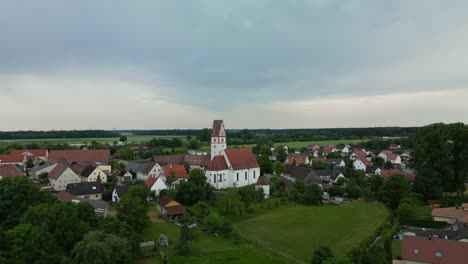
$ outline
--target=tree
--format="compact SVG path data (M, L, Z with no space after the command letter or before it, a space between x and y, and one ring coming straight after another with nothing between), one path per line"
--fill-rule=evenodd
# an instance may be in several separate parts
M204 140L205 142L208 141L208 143L211 139L211 134L212 130L207 128L203 128L205 129L200 130L197 135L197 139L203 142Z
M267 174L271 174L273 171L273 164L271 160L270 161L269 156L264 155L260 155L258 156L257 157L257 161L260 167L261 175Z
M398 208L397 212L399 216L399 217L404 218L410 218L414 216L414 208L411 204L407 203L402 203Z
M327 154L327 158L329 159L333 158L338 159L343 157L341 152L332 152Z
M88 263L105 264L122 263L122 264L131 262L132 258L131 247L126 239L113 234L106 234L101 231L92 231L86 235L84 239L76 244L72 252L72 259L71 263Z
M311 263L314 264L321 264L325 262L327 260L333 258L333 256L334 256L332 251L329 247L325 246L321 246L314 251Z
M230 217L242 215L244 210L244 205L236 191L230 191L223 197L218 201L218 205L217 207L219 212L224 216Z
M125 160L131 160L135 159L135 155L133 151L128 148L124 147L125 148L119 148L116 153L116 157Z
M304 193L301 199L301 203L303 204L310 205L321 205L322 203L322 197L323 193L319 186L316 184L311 184L306 186Z
M273 171L275 175L279 177L284 171L284 166L281 162L277 161L273 163Z
M380 191L384 183L384 181L383 177L378 175L371 176L368 180L370 187L370 189L374 196L377 197L380 193Z
M286 151L283 146L279 146L278 148L277 146L277 155L276 157L279 162L284 163L287 158L287 154Z
M397 208L401 200L409 195L411 191L411 187L407 180L404 176L399 174L395 174L385 181L382 187L382 198L389 204L390 208L395 209Z
M81 240L86 233L90 230L89 224L80 218L78 207L74 204L70 203L56 202L57 203L50 204L44 203L28 209L23 216L20 223L26 224L30 224L39 228L51 234L55 241L60 241L59 245L67 252L69 252L77 242Z
M203 171L199 169L195 169L190 172L189 176L188 181L180 183L178 187L177 194L177 200L183 203L190 204L189 205L197 203L199 201L204 201L209 199L212 195L212 189L211 185L207 182L206 177Z
M7 177L0 180L0 230L7 230L12 228L18 224L22 216L28 209L30 207L46 202L52 202L56 199L48 193L40 191L38 187L32 184L27 177L22 176L20 177Z
M200 142L196 139L192 139L188 144L188 148L191 149L198 149L200 146Z
M343 188L339 186L334 185L332 186L328 189L328 192L330 196L335 196L342 197L344 193L344 192Z
M122 135L122 137L121 135L119 141L122 142L126 142L127 140L127 136L126 135Z
M385 161L382 157L378 156L377 156L373 159L373 163L379 167L380 168L382 168L385 162Z
M172 171L171 170L170 175L167 176L166 179L165 183L169 190L170 189L171 189L176 181L177 181L177 178L175 177L175 173L176 172Z
M33 168L34 166L34 162L30 159L29 158L26 162L26 168Z
M59 263L64 253L63 249L59 247L56 241L52 236L52 235L41 228L30 224L20 224L6 232L6 238L8 242L6 244L7 248L2 248L7 254L5 263L40 263L44 264L51 263Z
M186 161L184 161L183 164L185 169L187 173L190 173L190 164Z
M349 198L353 198L355 199L361 197L362 193L362 191L358 184L354 181L352 181L347 188L347 195Z
M139 198L142 204L147 205L147 202L150 195L151 195L149 190L146 188L142 186L132 186L129 190L126 195L129 195L134 196Z
M386 170L390 170L394 168L392 163L389 161L388 161L384 163L384 169Z
M37 176L40 182L45 183L49 182L48 181L48 174L47 172L43 172Z
M117 218L121 221L125 222L135 231L139 233L143 231L146 226L149 222L149 218L147 214L148 212L148 206L142 202L140 197L134 195L130 195L126 194L128 195L123 196L117 205Z

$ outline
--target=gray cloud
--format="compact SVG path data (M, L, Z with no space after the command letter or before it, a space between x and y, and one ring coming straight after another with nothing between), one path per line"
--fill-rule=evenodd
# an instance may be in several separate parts
M76 1L72 3L60 1L19 1L0 1L0 76L23 74L68 76L77 71L80 75L105 77L114 80L132 81L145 84L143 89L158 96L162 93L176 103L201 105L213 111L231 112L236 104L300 99L327 96L375 95L407 91L424 91L450 89L466 89L468 82L466 71L468 67L468 17L465 13L468 7L466 1L269 1L265 0L251 1ZM0 87L1 93L12 88ZM98 87L110 91L113 87Z

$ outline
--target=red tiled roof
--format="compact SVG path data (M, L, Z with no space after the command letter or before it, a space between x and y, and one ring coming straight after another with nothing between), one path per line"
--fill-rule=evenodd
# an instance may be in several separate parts
M225 152L230 164L234 170L247 169L254 168L258 168L259 166L254 155L250 149L248 148L241 148L237 149L226 149Z
M328 146L323 148L323 153L327 154L333 152L334 149L335 151L336 147L332 145L333 146Z
M393 152L389 150L385 150L380 153L382 153L386 155L388 161L389 160L393 160L393 161L397 159L399 157L398 155L393 153Z
M92 163L83 162L79 162L81 163L76 163L71 165L70 167L76 174L81 175L91 164Z
M172 201L172 199L167 196L163 196L165 197L160 198L157 203L163 206L167 205L168 203Z
M64 163L58 163L56 167L48 174L48 178L57 180L62 174L69 166L68 164Z
M30 149L26 150L12 150L11 153L13 155L25 155L25 153L30 153L35 157L39 156L40 157L46 157L47 155L48 150L46 149Z
M215 156L210 162L207 168L208 171L217 171L226 170L228 169L228 165L227 164L224 156Z
M68 192L64 191L61 191L56 194L57 199L63 202L71 202L71 201L76 199L76 197L72 194Z
M411 236L403 236L402 251L402 259L404 260L424 263L445 264L466 264L468 259L468 243L451 240L449 240L434 238L429 239L425 237Z
M449 218L453 219L457 219L457 221L468 223L468 210L465 210L461 207L458 208L454 207L447 207L445 208L434 208L432 211L432 216L435 217Z
M312 150L316 151L314 150L319 150L320 148L321 147L317 144L310 144L309 146L308 144L308 149Z
M22 163L24 160L24 156L20 154L15 155L11 155L11 154L9 155L0 155L0 163Z
M368 167L372 166L372 162L370 162L367 158L363 157L365 158L360 157L359 160L367 167Z
M48 160L57 162L66 161L71 163L74 162L108 162L110 158L110 149L99 149L95 150L55 150L51 151Z
M186 161L189 165L202 166L206 166L209 164L205 161L207 161L207 156L209 160L209 156L207 155L201 155L185 154L184 157L184 161Z
M166 177L170 176L173 171L175 177L179 179L180 178L187 178L188 176L187 172L184 165L165 165L167 166L163 166L162 168Z
M219 137L221 130L223 122L223 120L214 120L213 124L211 137Z
M395 169L391 170L382 170L382 175L384 179L387 179L396 174L399 174L403 175L403 172L399 170Z
M320 157L316 158L312 158L312 159L313 164L315 162L327 163L327 159L323 158L318 158Z
M166 214L170 216L177 215L186 214L187 212L185 208L181 205L177 205L175 206L165 207L166 213Z
M290 155L287 157L289 164L294 164L294 160L296 164L305 164L306 162L306 157L302 155Z
M264 179L266 178L262 176L260 177L259 177L256 183L256 185L269 185L269 184L268 180Z
M0 176L3 177L11 177L24 175L24 174L19 168L14 165L10 164L6 164L8 165L0 165Z
M360 149L362 150L357 150L353 152L360 158L366 158L368 154L368 152L367 154L364 150Z
M148 189L151 189L154 184L157 180L157 177L150 176L146 179L145 184Z
M155 162L161 165L161 166L166 165L178 165L183 163L185 154L173 154L171 155L163 155L153 156L152 159Z

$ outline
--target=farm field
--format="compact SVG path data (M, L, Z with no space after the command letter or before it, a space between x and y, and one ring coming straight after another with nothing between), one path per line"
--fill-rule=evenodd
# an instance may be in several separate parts
M342 256L359 243L367 238L379 225L383 223L388 215L387 209L381 203L371 203L356 201L338 206L327 205L318 207L296 205L277 209L256 217L235 223L235 227L240 231L241 236L264 247L299 259L305 262L309 262L313 251L321 245L329 246L337 256Z
M50 144L66 144L64 143L73 144L90 143L93 141L100 143L112 143L115 141L119 141L119 136L114 138L75 138L53 139L32 139L10 140L0 140L0 145L3 145L15 143L19 144L44 143L46 142ZM136 136L127 136L127 141L134 143L140 143L145 141L149 141L154 138L167 138L165 139L179 138L185 141L187 136L164 136L142 135L138 135Z
M145 232L145 240L159 241L159 234L165 234L169 239L169 247L166 248L158 247L158 252L163 251L168 257L170 263L234 263L238 264L259 263L279 263L288 263L288 261L264 250L255 247L251 245L242 244L236 244L231 240L214 236L197 229L198 240L189 242L189 246L191 250L190 254L186 256L179 256L175 253L174 246L178 239L179 233L179 227L172 223L166 222L159 223L157 222L152 222ZM161 263L159 255L154 257L142 258L136 261L137 264Z

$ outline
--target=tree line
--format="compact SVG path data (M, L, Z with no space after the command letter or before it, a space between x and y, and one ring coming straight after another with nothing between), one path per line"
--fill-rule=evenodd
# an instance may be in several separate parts
M30 139L44 139L77 138L101 138L118 137L118 134L112 131L98 130L54 130L50 131L22 131L4 132L0 132L0 140L7 140Z

